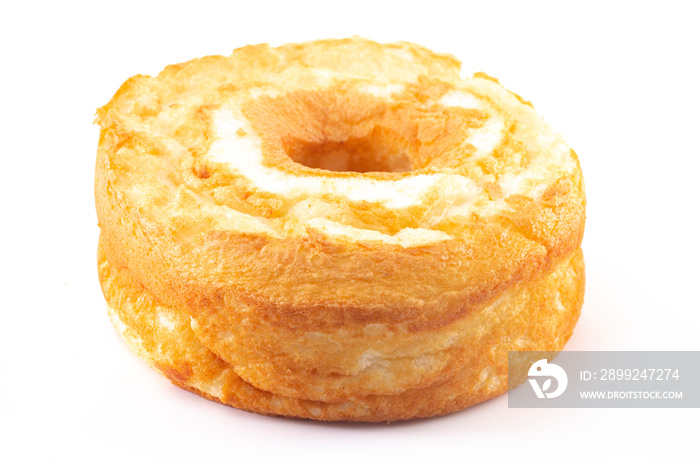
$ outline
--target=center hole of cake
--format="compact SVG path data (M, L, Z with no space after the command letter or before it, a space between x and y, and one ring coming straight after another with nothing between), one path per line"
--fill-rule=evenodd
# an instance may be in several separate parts
M368 136L351 138L341 141L328 141L320 143L314 143L306 141L299 141L287 147L287 154L295 162L308 167L338 172L407 172L412 170L411 160L408 155L385 143L380 138Z

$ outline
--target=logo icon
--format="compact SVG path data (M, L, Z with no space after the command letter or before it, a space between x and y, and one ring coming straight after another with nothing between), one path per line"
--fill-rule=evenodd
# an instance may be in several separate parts
M527 378L538 398L555 398L561 395L566 389L568 382L568 378L566 372L559 366L555 364L547 362L547 359L542 359L535 362L529 369L528 376L531 377L546 378L541 386L536 378ZM548 392L552 384L552 378L557 382L556 388L553 392Z

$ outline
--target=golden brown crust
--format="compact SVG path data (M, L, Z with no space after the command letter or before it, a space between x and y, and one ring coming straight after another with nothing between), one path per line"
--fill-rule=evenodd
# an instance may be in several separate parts
M463 322L449 326L433 339L445 338L446 334L452 334L452 345L441 358L445 366L425 380L423 385L383 395L365 395L328 402L311 400L317 393L305 393L306 397L293 397L275 393L277 386L259 389L266 382L258 380L253 385L241 377L239 369L228 364L207 348L192 329L189 317L181 311L158 304L144 287L134 282L127 270L110 264L100 249L99 266L100 278L114 325L133 350L177 385L207 398L242 409L266 414L331 421L336 420L379 422L434 416L463 409L503 393L507 388L507 351L561 350L573 331L583 299L584 273L581 251L577 251L544 277L531 283L517 285L498 302L470 314ZM275 367L260 374L274 378L276 371L291 373L308 384L308 376L298 364L290 363L283 371ZM326 389L326 381L322 381L317 389ZM289 344L290 335L280 335ZM307 384L306 389L310 391L315 387Z
M573 330L583 295L583 266L579 248L584 229L585 199L578 159L525 102L484 75L461 81L458 61L408 43L382 45L358 38L289 45L274 49L264 45L235 50L231 57L207 57L167 68L157 77L134 76L97 115L102 129L97 157L95 195L101 231L101 278L107 298L127 340L148 343L139 353L177 384L243 409L287 416L380 421L434 415L460 409L503 392L506 349L560 350ZM338 190L315 191L308 187L281 193L214 156L228 139L258 146L261 170L273 170L279 179L344 180L350 183L398 183L442 177L413 202L394 204L384 199L351 195ZM148 347L172 341L149 317L157 307L176 317L179 335L191 348L178 344L173 353ZM498 144L483 154L474 133L484 134L499 133ZM479 100L478 109L452 104L455 91ZM473 379L491 366L493 390L486 390ZM245 122L233 135L221 129L230 117ZM437 240L403 241L416 232L432 232ZM348 228L341 235L314 222L319 219ZM219 396L206 388L222 377ZM524 346L512 346L519 333L528 341Z

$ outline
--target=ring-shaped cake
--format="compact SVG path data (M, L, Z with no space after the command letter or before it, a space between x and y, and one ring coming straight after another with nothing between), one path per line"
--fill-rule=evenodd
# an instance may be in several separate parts
M583 300L584 270L580 245L584 229L585 196L577 154L535 113L531 105L484 74L462 79L458 60L409 43L384 44L353 38L271 47L263 45L240 48L228 57L207 57L168 67L156 77L136 76L128 80L96 117L101 129L97 160L95 195L100 228L99 274L113 324L135 352L179 386L225 404L260 413L324 420L389 421L446 414L478 403L507 391L507 351L560 351L573 331Z

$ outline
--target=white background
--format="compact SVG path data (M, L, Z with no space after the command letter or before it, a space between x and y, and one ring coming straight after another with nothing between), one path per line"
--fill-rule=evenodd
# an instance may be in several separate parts
M697 464L698 409L638 410L508 409L507 395L445 418L385 425L331 424L270 418L220 406L176 388L130 353L109 325L96 275L95 254L98 233L92 189L98 128L92 124L95 109L107 102L123 81L133 74L155 74L166 65L209 54L225 54L248 43L281 43L357 34L380 41L408 40L460 58L468 74L483 70L529 100L580 155L587 188L588 216L584 245L587 268L587 291L582 316L567 350L699 350L700 309L696 295L700 257L697 237L700 86L698 15L691 2L648 4L641 2L454 2L422 1L391 4L361 1L275 4L200 1L187 3L89 2L4 3L0 8L2 70L0 74L2 289L0 336L0 464L316 464L473 463L594 464Z

